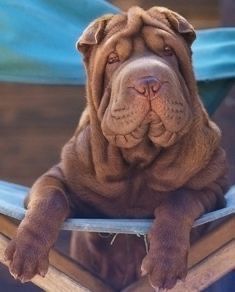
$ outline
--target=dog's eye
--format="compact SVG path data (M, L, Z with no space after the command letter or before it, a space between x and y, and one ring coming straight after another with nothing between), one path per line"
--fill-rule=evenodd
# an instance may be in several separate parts
M108 64L112 64L118 62L119 62L119 57L117 53L116 52L112 52L108 57L108 61L107 62Z
M173 49L169 46L167 45L165 45L163 51L164 55L167 56L172 56L174 53Z

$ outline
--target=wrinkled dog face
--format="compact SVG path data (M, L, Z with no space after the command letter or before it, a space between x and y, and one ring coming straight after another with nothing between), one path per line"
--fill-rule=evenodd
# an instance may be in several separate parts
M184 41L175 35L154 26L140 24L138 28L133 32L125 32L126 22L121 22L107 25L105 35L98 47L93 54L94 60L97 54L103 58L103 64L96 64L89 72L89 64L88 67L88 74L94 74L102 76L99 80L102 85L101 100L97 108L103 134L110 143L119 147L128 148L135 146L145 139L148 139L157 146L167 147L173 144L188 131L191 122L192 114L189 101L190 97L189 92L180 63L179 55L181 54L180 50L185 51ZM124 31L120 35L120 31ZM189 54L189 50L185 53ZM102 70L97 67L104 68ZM92 60L92 53L90 57Z
M149 138L154 144L164 146L169 146L174 143L177 137L177 133L182 132L189 123L190 115L190 111L187 101L187 92L182 84L182 78L178 66L177 59L172 48L169 47L161 38L156 36L156 42L160 48L150 50L151 44L148 40L148 34L154 33L154 29L149 28L142 31L144 38L138 37L127 40L120 40L117 44L116 48L109 54L106 66L105 77L107 83L110 90L110 99L102 121L102 130L107 139L112 143L120 147L132 147L141 142L141 140ZM127 60L121 60L121 55L119 52L124 45L129 49ZM128 44L121 44L128 41Z

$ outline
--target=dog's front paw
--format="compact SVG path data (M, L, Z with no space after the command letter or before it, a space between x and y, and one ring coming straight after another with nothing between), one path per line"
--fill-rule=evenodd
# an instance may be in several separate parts
M162 245L161 244L156 247L151 249L151 247L149 252L143 260L141 268L143 275L147 274L149 279L150 284L156 291L160 291L160 289L170 289L176 284L177 280L182 280L186 277L187 271L187 248L178 245L176 246L170 244Z
M23 283L29 281L37 274L38 274L44 277L46 274L48 269L49 263L48 259L49 251L45 250L45 246L43 246L42 242L37 242L35 239L31 240L27 238L27 235L21 234L11 241L7 247L5 253L5 261L9 263L9 270L11 274L14 278L19 280Z

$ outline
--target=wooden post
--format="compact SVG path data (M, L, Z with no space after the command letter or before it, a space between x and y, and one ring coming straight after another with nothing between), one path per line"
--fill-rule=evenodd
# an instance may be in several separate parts
M49 270L45 278L39 276L35 276L32 280L32 282L43 289L47 291L69 292L74 291L83 292L83 291L106 292L113 292L113 289L108 286L101 280L94 275L93 275L78 263L69 258L64 255L53 249L52 249L50 253L50 265ZM0 214L0 262L6 265L3 259L3 255L8 242L10 242L8 238L12 238L15 234L17 225L15 224L6 217Z
M189 254L188 265L189 271L187 276L185 282L180 282L172 289L168 291L174 292L201 291L216 281L235 267L235 216L232 216L203 237L191 247ZM149 284L147 277L143 277L138 281L130 285L130 286L123 290L123 292L153 292L153 288Z
M179 282L174 288L168 291L177 292L186 292L201 291L213 283L228 272L235 268L235 216L232 216L201 239L194 245L190 249L188 266L189 270L188 275L185 282ZM47 291L60 291L64 292L71 291L80 291L111 292L113 290L96 277L83 268L83 267L54 250L50 252L50 266L49 271L44 279L39 276L33 277L32 282ZM3 253L7 244L8 240L6 236L11 238L14 234L17 226L4 216L0 216L0 224L1 228L0 233L5 234L0 236L0 261L3 262ZM145 276L122 291L124 292L153 292L153 288L149 284L147 278ZM58 277L60 280L58 286Z

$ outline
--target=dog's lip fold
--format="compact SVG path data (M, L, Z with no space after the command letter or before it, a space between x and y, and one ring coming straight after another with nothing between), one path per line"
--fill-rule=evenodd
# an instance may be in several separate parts
M113 132L109 129L103 129L103 133L110 142L119 147L124 148L131 148L136 146L141 143L144 139L148 139L151 141L149 134L151 124L154 120L154 123L162 123L159 116L154 112L154 111L150 110L148 112L142 120L135 129L129 132L124 134L122 133L115 133Z
M147 113L144 117L135 128L131 131L127 133L115 133L111 130L106 128L102 129L104 135L108 141L116 146L123 148L131 148L137 145L142 141L145 136L147 137L149 126L145 121L148 114Z
M126 133L114 133L112 130L108 129L103 129L104 134L108 136L116 136L120 135L125 136L130 135L141 127L144 126L149 128L151 123L154 121L154 123L157 123L162 122L160 118L155 111L151 110L151 107L150 109L145 115L143 118L133 130ZM120 119L116 117L114 117L117 119ZM147 128L146 130L148 130Z
M147 115L146 115L133 130L126 133L116 133L118 132L114 133L112 130L105 128L104 130L103 128L103 133L107 136L125 136L132 135L134 131L135 133L142 125L146 125L146 123L144 123L144 119L145 120ZM134 138L138 139L141 137L137 137L139 138L133 136Z
M112 144L118 147L123 148L132 148L136 146L145 140L149 140L151 142L157 147L168 147L175 143L178 138L178 134L180 135L179 137L183 134L182 129L176 130L170 129L165 125L163 120L160 117L154 110L150 109L143 119L139 123L137 127L133 130L126 133L122 133L114 132L107 128L103 129L103 133L107 140Z

